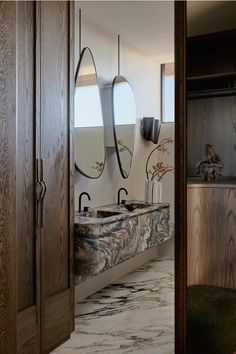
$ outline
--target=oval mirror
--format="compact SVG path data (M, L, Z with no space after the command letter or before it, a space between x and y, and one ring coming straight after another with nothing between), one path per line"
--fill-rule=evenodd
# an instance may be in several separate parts
M136 122L136 107L134 94L132 89L128 81L122 76L116 76L113 82L112 88L113 104L113 115L114 133L115 143L118 161L121 174L123 178L127 178L129 175L131 166L134 147L135 138Z
M78 171L87 177L96 179L102 174L104 166L105 160L104 128L100 93L98 84L96 68L92 53L89 48L84 48L81 54L76 73L75 87L74 112L74 147L75 165Z

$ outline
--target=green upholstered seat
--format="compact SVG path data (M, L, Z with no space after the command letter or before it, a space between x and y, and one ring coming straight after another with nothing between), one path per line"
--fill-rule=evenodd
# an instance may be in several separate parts
M195 285L188 288L188 328L189 332L188 337L188 354L233 354L236 350L236 290L214 286L202 285Z

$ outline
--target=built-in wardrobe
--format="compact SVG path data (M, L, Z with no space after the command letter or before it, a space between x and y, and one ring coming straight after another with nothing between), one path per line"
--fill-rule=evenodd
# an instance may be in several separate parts
M236 320L235 316L236 298L236 30L207 34L188 38L187 45L187 191L187 269L188 349L188 354L232 354L236 349ZM212 174L216 166L220 166L220 175L216 180ZM207 167L200 176L198 172L200 165Z
M236 249L236 30L226 31L192 37L188 37L187 46L187 149L188 203L188 285L197 284L209 284L228 287L236 289L236 261L235 257ZM197 172L197 163L204 159L206 144L212 144L216 152L221 158L223 162L223 166L220 177L214 181L204 181Z
M0 106L0 285L1 289L0 304L0 354L47 353L67 339L73 329L73 178L74 165L72 153L73 116L72 111L74 81L73 76L72 50L73 36L73 4L66 1L55 2L47 1L35 2L31 1L19 2L0 2Z

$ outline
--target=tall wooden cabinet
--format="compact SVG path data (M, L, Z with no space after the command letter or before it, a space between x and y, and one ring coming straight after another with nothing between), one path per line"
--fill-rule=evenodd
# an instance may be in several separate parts
M188 38L187 45L187 150L187 173L188 177L187 200L187 211L188 237L187 241L188 267L188 286L196 284L221 286L236 289L236 159L235 143L236 139L236 123L235 119L236 113L236 29L228 31L208 34ZM197 174L196 167L197 163L202 160L205 154L205 144L212 144L223 161L222 176L219 181L206 182L201 180Z
M73 22L73 3L62 1L55 2L49 1L34 2L30 1L1 3L1 33L4 37L0 42L1 46L1 77L4 88L0 85L1 101L0 123L2 128L0 134L0 160L1 164L0 181L0 230L0 282L1 286L0 315L0 354L28 354L48 353L64 341L68 339L73 328L73 171L72 137L73 117L72 111L73 103ZM12 114L4 113L2 108L5 102ZM8 215L3 208L9 205ZM2 129L9 126L4 135ZM8 97L9 104L4 98L3 94ZM6 57L2 52L6 46ZM8 260L4 252L9 254ZM1 248L4 243L6 250ZM13 193L8 193L9 187Z

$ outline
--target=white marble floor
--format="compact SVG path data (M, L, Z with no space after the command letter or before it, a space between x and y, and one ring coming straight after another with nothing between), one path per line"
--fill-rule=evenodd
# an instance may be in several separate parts
M125 276L99 292L91 296L77 305L79 310L80 315L76 317L75 333L74 331L70 339L52 353L63 354L124 354L128 353L141 354L174 354L174 260L155 260L150 262L133 272Z

